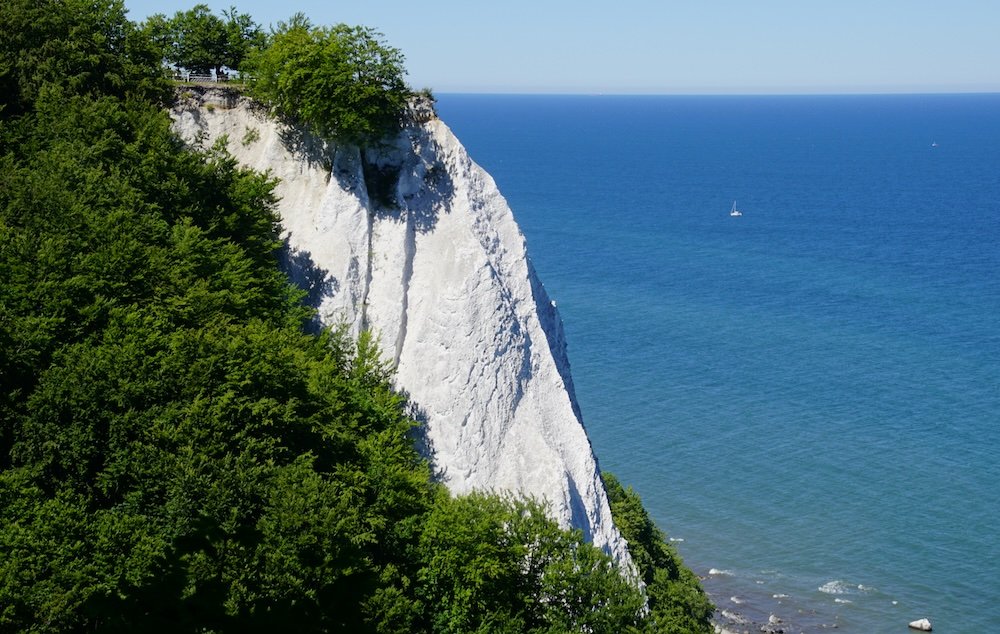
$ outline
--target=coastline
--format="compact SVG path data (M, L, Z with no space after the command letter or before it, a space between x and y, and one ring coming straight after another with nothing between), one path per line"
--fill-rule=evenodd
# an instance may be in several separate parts
M840 616L829 611L822 611L780 591L765 579L750 580L738 577L728 571L713 569L699 577L706 592L717 607L712 620L716 634L744 634L762 632L769 634L815 634L845 627L845 622Z
M717 608L711 620L717 634L747 634L761 632L768 634L818 634L834 630L850 633L867 633L872 631L873 618L883 628L892 624L892 631L905 631L910 622L925 617L925 610L905 607L902 601L879 589L864 585L832 580L816 585L802 579L794 579L775 571L762 571L750 574L712 568L707 573L701 567L697 572L703 588Z

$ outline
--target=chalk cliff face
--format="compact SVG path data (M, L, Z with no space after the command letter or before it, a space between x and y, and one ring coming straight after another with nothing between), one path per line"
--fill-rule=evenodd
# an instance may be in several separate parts
M212 91L186 99L173 110L176 130L187 140L208 146L226 136L228 150L243 164L277 177L289 272L309 293L323 323L346 322L354 330L371 328L396 367L396 383L413 401L416 415L426 422L426 444L438 476L455 493L477 490L515 491L546 499L560 523L580 528L593 542L630 567L626 545L615 527L592 450L581 422L570 375L561 320L527 257L524 239L493 179L473 162L447 126L430 113L404 128L391 145L362 155L356 147L330 145L255 113L246 100Z

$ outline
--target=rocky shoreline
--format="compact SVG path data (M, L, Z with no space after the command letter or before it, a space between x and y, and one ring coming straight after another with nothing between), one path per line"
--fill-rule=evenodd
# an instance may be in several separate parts
M746 588L746 580L739 581L725 572L714 569L701 577L703 587L717 608L712 620L717 634L817 634L841 628L841 622L838 615L818 612L783 594L765 591L764 585L757 591Z

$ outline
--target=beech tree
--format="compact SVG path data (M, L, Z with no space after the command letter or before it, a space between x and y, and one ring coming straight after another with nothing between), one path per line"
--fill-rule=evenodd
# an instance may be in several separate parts
M278 114L309 126L317 133L356 143L377 140L399 125L409 92L404 81L403 55L399 50L384 43L379 33L371 28L341 24L333 27L315 27L301 13L280 24L267 47L251 57L251 93L271 106Z
M200 4L185 12L177 12L171 22L173 38L170 60L177 65L195 73L206 74L214 69L220 69L224 63L228 38L225 23L218 17L213 14L207 5Z
M0 4L0 118L7 118L30 111L43 86L48 90L57 89L66 94L100 94L122 96L126 94L165 102L167 98L153 47L125 18L125 9L122 0L3 0Z
M197 74L208 74L214 70L217 75L225 68L240 70L246 57L254 50L265 45L266 35L249 14L238 12L235 7L222 11L222 17L214 15L206 4L200 4L187 11L178 11L171 19L162 14L151 15L141 26L141 30L157 47L165 61Z
M238 13L234 6L222 12L225 19L226 45L221 64L236 71L242 69L245 59L254 51L266 46L267 37L259 24L255 22L249 14L243 13Z
M417 592L427 606L433 606L428 629L435 633L498 632L545 634L557 632L625 632L641 624L644 599L638 588L623 576L608 555L583 540L582 531L563 531L548 515L546 507L536 502L475 493L455 499L442 495L427 518L420 541L421 564Z

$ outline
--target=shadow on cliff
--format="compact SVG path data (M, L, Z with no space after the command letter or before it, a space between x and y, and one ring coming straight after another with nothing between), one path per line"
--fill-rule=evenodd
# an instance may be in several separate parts
M330 143L309 131L306 127L283 121L278 131L279 139L286 150L296 158L303 161L311 167L320 166L330 172L332 168L332 161L331 157L333 148Z
M340 291L340 282L327 270L317 265L308 251L294 249L290 244L290 236L285 236L279 256L280 265L295 286L305 291L306 295L303 301L310 308L318 310L324 298L332 296ZM312 325L314 330L318 331L321 327L318 316L314 316Z
M354 161L360 156L362 173L370 211L374 218L388 219L410 222L417 233L428 233L434 230L440 213L450 213L455 190L454 179L441 159L442 147L418 127L404 129L390 142L375 143L365 148L347 145L339 146L312 133L308 128L286 122L279 128L279 139L288 152L311 167L321 167L345 191L356 192L358 188Z
M436 455L431 441L428 434L428 427L429 415L421 406L412 400L410 394L405 390L397 387L397 391L405 398L405 414L417 424L410 430L409 435L414 442L414 446L420 456L427 460L430 465L432 480L439 483L443 482L444 476L444 471L439 471L437 466Z
M574 527L582 530L584 534L588 539L592 540L594 535L593 528L590 521L585 502L573 477L567 473L567 481L569 498ZM605 550L610 556L610 552L605 546Z
M397 140L398 146L382 145L369 148L364 152L362 165L372 213L375 218L389 219L408 222L416 233L428 233L433 231L441 213L450 213L455 192L454 180L447 167L441 160L442 148L437 142L418 128L403 130Z
M563 323L555 303L548 294L534 268L533 264L529 258L527 262L529 279L537 316L541 324L546 341L560 377L569 396L572 408L578 420L583 424L583 419L575 391L575 386L572 378Z

